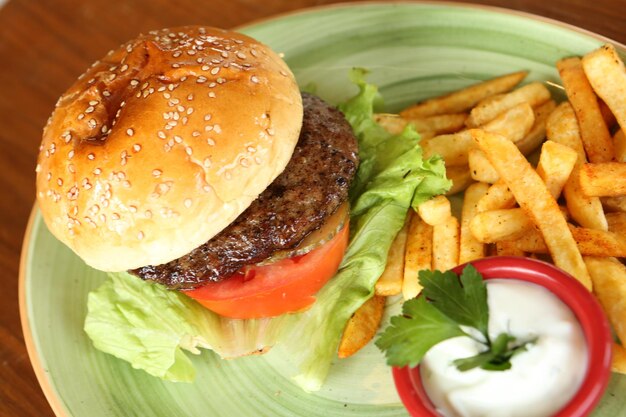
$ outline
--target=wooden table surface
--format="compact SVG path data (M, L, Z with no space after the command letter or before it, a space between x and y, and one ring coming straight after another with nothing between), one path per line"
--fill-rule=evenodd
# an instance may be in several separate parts
M21 245L25 227L34 199L34 168L42 128L57 98L88 65L116 46L140 32L162 27L189 24L202 24L229 28L292 10L332 3L332 0L204 0L130 0L117 2L109 0L49 0L45 1L23 0L9 0L0 10L0 166L3 173L0 177L0 187L5 193L0 200L0 343L0 416L41 417L53 415L34 375L24 344L18 309L18 274ZM626 13L625 0L478 0L474 2L521 10L560 20L601 34L626 44Z

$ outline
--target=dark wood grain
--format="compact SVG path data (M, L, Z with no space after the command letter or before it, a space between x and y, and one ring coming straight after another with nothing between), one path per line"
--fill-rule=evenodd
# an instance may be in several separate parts
M22 238L34 197L34 166L42 128L57 98L89 64L117 45L143 31L162 27L189 24L203 24L229 28L276 14L307 7L333 3L325 0L232 0L228 1L208 0L128 0L120 3L107 0L57 0L53 1L11 0L0 10L0 170L0 189L2 193L0 200L0 324L0 416L42 417L53 415L38 385L25 349L18 311L18 267ZM560 20L604 35L622 43L626 43L626 8L623 0L485 0L480 3L520 10Z

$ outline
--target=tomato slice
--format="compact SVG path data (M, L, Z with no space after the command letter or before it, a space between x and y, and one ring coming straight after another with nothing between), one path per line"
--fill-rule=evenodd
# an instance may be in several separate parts
M303 255L291 258L283 259L271 264L259 266L258 265L245 267L226 280L208 284L193 290L185 290L184 293L214 312L226 317L243 319L252 318L271 317L291 312L297 312L310 306L315 300L314 296L337 271L347 247L349 236L347 224L331 240L319 247Z

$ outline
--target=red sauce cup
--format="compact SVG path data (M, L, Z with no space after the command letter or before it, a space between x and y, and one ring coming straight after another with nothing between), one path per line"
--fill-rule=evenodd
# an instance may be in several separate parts
M550 264L533 259L517 257L492 257L470 262L486 279L515 279L536 284L549 290L570 308L580 324L586 341L588 353L588 369L581 386L572 399L558 412L552 417L583 417L589 415L601 398L610 378L612 354L612 338L609 323L598 302L585 287L569 274ZM436 417L440 416L427 395L422 383L419 366L414 368L405 367L392 369L395 384L402 402L413 417ZM452 270L460 275L465 265L459 265Z

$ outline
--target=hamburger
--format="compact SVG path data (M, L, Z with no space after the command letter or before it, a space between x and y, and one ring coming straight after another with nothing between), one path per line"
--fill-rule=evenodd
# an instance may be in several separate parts
M136 276L181 291L222 316L237 318L269 317L306 309L315 301L314 295L337 271L348 242L348 189L358 167L357 141L342 113L316 96L300 93L293 74L280 57L266 46L242 34L198 25L149 32L120 46L92 65L60 99L44 130L37 167L37 202L49 230L90 266L108 272L128 271Z

